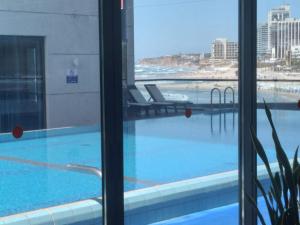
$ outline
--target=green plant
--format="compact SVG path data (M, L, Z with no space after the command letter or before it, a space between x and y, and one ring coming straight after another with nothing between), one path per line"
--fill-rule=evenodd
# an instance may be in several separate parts
M300 165L298 161L298 148L296 149L293 161L293 165L291 165L287 156L280 142L272 119L272 115L270 109L265 102L265 110L267 117L272 129L272 135L275 146L276 155L279 168L277 172L273 173L271 169L269 161L265 151L256 134L255 130L251 127L251 136L254 147L257 153L265 165L270 181L270 186L267 190L257 178L256 175L254 178L255 182L265 201L269 216L272 225L299 225L299 203L300 177ZM266 225L265 220L256 203L249 195L248 199L256 210L259 219L263 225Z

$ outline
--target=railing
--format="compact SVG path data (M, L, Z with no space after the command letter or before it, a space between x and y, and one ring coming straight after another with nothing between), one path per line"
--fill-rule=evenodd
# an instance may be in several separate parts
M229 104L228 99L229 92L232 92L232 102L235 106L238 102L236 97L238 94L238 79L214 79L174 78L163 78L159 79L137 79L136 82L137 86L147 98L148 94L144 87L144 84L155 83L167 99L174 100L187 100L197 104L210 104L211 97L210 96L212 89L217 88L224 94L223 103ZM265 100L270 103L297 103L300 97L300 79L257 79L257 96L258 102L262 102Z
M154 79L136 79L135 82L147 82L164 81L212 81L219 82L230 81L234 81L238 82L238 79L220 79L200 78L156 78ZM258 82L300 82L300 79L257 79Z

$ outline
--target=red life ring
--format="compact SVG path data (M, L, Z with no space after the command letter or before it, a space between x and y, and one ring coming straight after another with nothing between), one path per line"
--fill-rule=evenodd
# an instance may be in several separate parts
M17 139L21 138L23 135L24 131L22 127L18 126L16 126L12 131L12 135Z
M185 111L185 116L186 118L190 118L192 115L192 109L190 108L186 108Z

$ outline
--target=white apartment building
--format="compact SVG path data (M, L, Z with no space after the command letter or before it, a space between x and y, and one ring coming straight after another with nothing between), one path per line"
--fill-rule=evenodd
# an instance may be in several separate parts
M287 52L291 51L292 48L296 46L300 45L300 19L289 18L284 21L281 21L277 23L275 32L274 33L274 40L275 44L272 48L272 57L274 58L278 58L282 59L286 57L287 57Z
M222 38L218 38L220 39L216 39L212 44L211 53L212 59L237 59L238 57L238 44L237 42L227 41L229 40Z

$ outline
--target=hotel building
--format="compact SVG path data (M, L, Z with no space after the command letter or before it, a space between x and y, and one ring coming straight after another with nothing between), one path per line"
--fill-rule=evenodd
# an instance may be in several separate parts
M277 8L272 9L268 14L268 19L267 23L261 24L258 26L257 33L257 49L258 57L261 57L267 55L274 59L286 59L294 46L298 46L300 43L300 19L292 18L289 5L284 5Z

